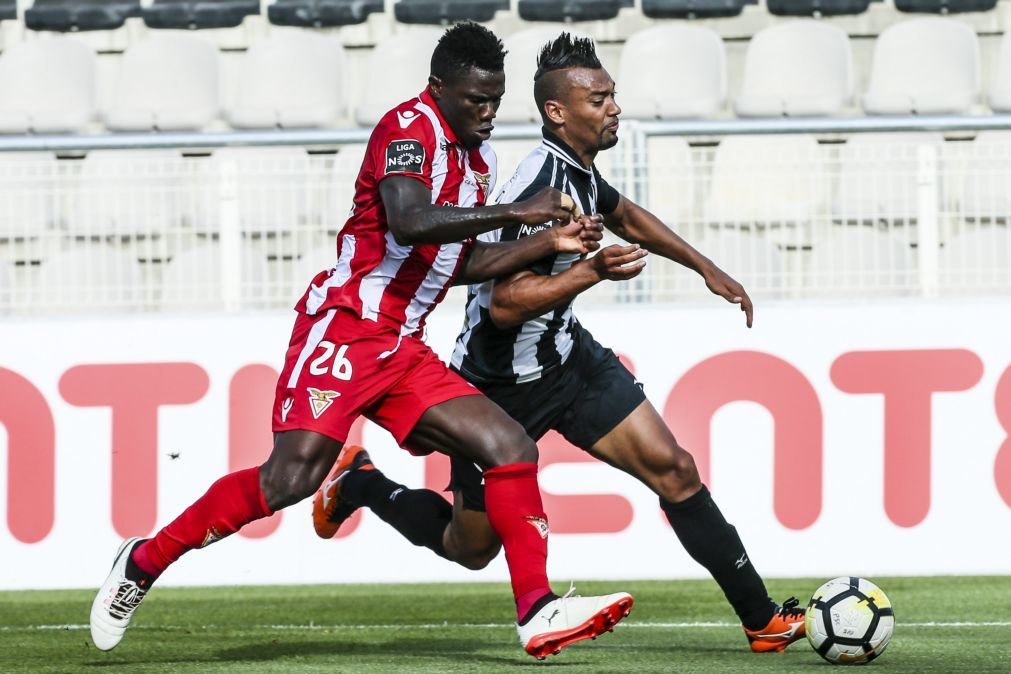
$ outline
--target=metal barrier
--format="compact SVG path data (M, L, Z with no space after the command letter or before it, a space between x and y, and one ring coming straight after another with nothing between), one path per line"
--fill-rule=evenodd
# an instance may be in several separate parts
M1011 132L1011 116L992 116L624 123L621 144L597 158L602 174L628 197L646 206L762 298L855 297L1011 293ZM312 275L332 262L335 236L346 218L369 129L340 130L6 138L0 140L0 313L15 314L120 311L268 309L290 307ZM644 302L703 299L708 294L696 275L654 255L645 274L630 283L603 283L588 294L589 302ZM536 126L496 128L501 185L540 135Z

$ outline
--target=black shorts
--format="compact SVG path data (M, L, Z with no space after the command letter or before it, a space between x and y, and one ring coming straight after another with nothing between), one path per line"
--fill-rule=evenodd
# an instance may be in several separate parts
M584 329L578 326L575 330L575 343L567 361L530 383L472 383L522 425L529 436L536 441L550 430L556 430L573 445L585 450L590 448L635 410L646 398L641 385L620 361L613 351L602 346ZM449 490L461 492L465 509L485 511L483 478L477 466L467 460L453 458Z

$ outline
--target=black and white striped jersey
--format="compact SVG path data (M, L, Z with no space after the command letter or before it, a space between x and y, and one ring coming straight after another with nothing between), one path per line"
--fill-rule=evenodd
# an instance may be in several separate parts
M535 380L545 372L565 362L573 348L573 330L575 322L571 302L514 328L497 328L491 320L489 310L493 281L470 286L465 321L450 363L469 380L520 383ZM573 149L551 132L544 130L542 143L521 162L512 178L504 185L495 200L498 204L525 200L544 187L551 186L570 194L583 214L608 214L617 209L620 194L602 178L595 167L585 168ZM529 268L537 274L552 275L565 271L582 257L577 254L561 253L542 259ZM482 235L479 240L490 242L515 240L552 226L546 223L538 226L512 226Z

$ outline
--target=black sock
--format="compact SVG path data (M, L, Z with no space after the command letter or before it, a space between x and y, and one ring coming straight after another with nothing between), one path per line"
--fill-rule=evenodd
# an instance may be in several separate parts
M708 570L719 585L745 627L752 630L764 627L773 617L775 605L769 597L763 581L749 559L735 527L728 523L711 497L709 490L703 485L698 493L679 503L670 503L661 498L660 505L681 543L692 558Z
M443 544L443 534L452 517L452 506L436 492L423 489L409 489L389 479L378 470L355 470L346 476L341 485L341 496L355 505L368 507L383 520L392 526L413 544L426 547L445 558L446 554Z

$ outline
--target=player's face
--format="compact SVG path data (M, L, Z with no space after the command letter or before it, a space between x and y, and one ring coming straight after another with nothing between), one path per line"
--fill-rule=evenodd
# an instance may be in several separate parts
M468 149L476 147L490 138L493 127L493 122L505 91L505 75L502 71L494 72L473 68L467 74L449 82L445 82L434 78L430 79L432 92L438 103L440 111L462 145Z
M565 71L567 83L564 96L566 136L577 151L598 152L615 146L618 141L619 116L622 111L616 101L615 83L605 69L575 68Z

